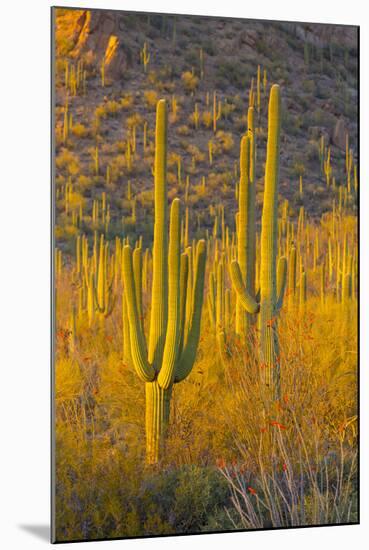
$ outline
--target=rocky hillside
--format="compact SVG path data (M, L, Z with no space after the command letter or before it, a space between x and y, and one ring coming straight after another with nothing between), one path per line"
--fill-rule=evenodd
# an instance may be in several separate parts
M288 23L192 16L176 16L112 11L57 9L55 13L55 118L57 223L56 236L58 245L70 250L72 238L81 229L90 235L96 227L95 205L107 200L109 207L109 235L147 233L153 212L152 195L152 177L155 107L158 98L166 97L170 105L168 180L170 196L182 195L191 211L191 230L200 232L211 228L214 209L220 203L225 205L226 221L232 228L236 207L235 190L238 177L239 142L247 124L246 115L252 89L258 114L257 127L257 151L258 205L260 209L267 132L266 121L267 102L270 85L276 82L282 86L284 116L282 130L280 177L280 205L287 198L293 216L302 204L310 217L318 217L332 208L332 200L338 200L339 185L346 184L345 171L347 136L353 165L357 164L357 76L358 68L357 29L353 27ZM324 161L329 153L332 167L329 186L324 171ZM258 66L260 73L260 104L257 91ZM350 208L355 209L355 199L351 196L347 199Z

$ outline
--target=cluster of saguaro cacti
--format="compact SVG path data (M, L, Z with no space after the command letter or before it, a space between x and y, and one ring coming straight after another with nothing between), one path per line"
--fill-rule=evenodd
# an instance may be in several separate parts
M231 278L240 304L250 314L259 313L260 353L261 370L263 381L272 391L274 397L278 397L280 389L280 354L276 319L282 306L286 282L287 262L285 256L279 259L277 271L277 250L278 228L277 221L279 162L279 145L281 110L280 88L275 84L271 89L269 105L268 124L268 134L264 197L262 219L260 265L260 297L259 301L250 293L239 261L235 260L231 262Z
M95 232L92 256L89 258L88 243L87 237L78 235L76 241L76 267L75 265L76 282L79 286L79 303L78 314L81 318L86 312L89 326L92 326L97 316L102 320L111 315L115 304L115 297L113 285L114 279L114 256L109 256L109 243L105 241L104 234L98 238L97 232Z
M195 249L189 247L181 254L180 239L181 217L179 198L173 201L170 212L169 243L168 237L166 165L167 149L167 108L164 100L160 100L157 106L155 164L155 216L153 254L153 273L151 307L150 330L148 348L139 312L140 294L140 284L135 277L131 247L127 244L123 249L123 278L129 330L130 355L138 376L145 382L146 394L146 425L147 463L155 463L159 460L163 447L169 419L170 401L173 384L184 380L191 371L194 363L200 332L200 324L202 308L206 252L205 240L199 241Z
M280 396L280 359L278 325L286 287L287 314L281 321L287 325L298 316L301 333L304 319L313 302L321 313L328 313L331 302L340 312L345 331L348 327L357 286L357 251L355 247L355 234L349 208L353 203L358 185L357 169L347 135L346 146L346 170L342 181L334 170L334 153L321 138L319 150L322 174L332 195L332 210L322 215L320 220L310 218L302 205L297 217L285 198L278 220L278 174L281 107L279 86L271 87L268 117L268 135L263 208L260 234L255 230L256 138L264 111L261 103L267 88L266 70L263 79L260 65L250 87L247 130L240 143L240 159L231 165L222 189L234 183L238 210L234 220L223 203L212 202L200 212L192 208L194 195L205 199L213 189L214 173L197 174L197 153L191 153L191 168L187 156L173 155L179 194L184 196L185 207L182 214L179 198L174 200L168 213L166 175L167 107L163 100L157 106L155 164L151 171L155 177L155 220L153 249L143 248L142 237L137 237L137 228L144 217L144 208L135 174L142 147L142 157L151 166L150 154L154 149L147 122L143 122L143 136L136 135L136 122L129 124L120 161L128 177L123 198L124 217L120 225L105 193L91 196L92 210L85 207L86 200L79 195L70 175L57 189L56 197L59 209L70 230L76 234L76 263L72 268L60 248L56 250L55 267L57 284L64 285L64 274L70 269L74 286L78 293L68 314L71 336L69 350L73 354L79 347L78 331L84 320L96 335L100 329L105 336L105 326L122 293L123 353L125 362L134 368L145 383L147 456L148 464L160 460L168 424L173 385L188 376L193 366L199 339L205 272L205 260L207 256L207 302L210 325L216 338L219 361L225 365L232 354L232 334L236 335L236 349L242 341L245 351L258 357L262 381L274 399ZM190 122L197 131L201 121L213 136L207 142L209 166L215 165L222 153L218 145L217 123L222 116L226 122L228 105L207 92L205 98L207 112L199 113L201 102L194 102ZM96 140L96 147L91 149L90 180L106 184L107 191L116 183L118 171L113 159L107 161L102 140ZM83 68L79 66L76 73L71 65L65 75L68 91L64 108L63 144L73 137L73 121L67 98L73 96L74 79L78 77L79 87ZM310 184L308 175L294 182L301 200L306 198ZM179 100L173 95L171 101L171 122L177 119ZM145 72L150 58L145 43L141 55ZM207 238L196 243L192 238L194 232ZM94 236L89 256L88 233ZM148 342L144 333L150 316ZM115 250L108 240L115 235ZM105 61L101 68L103 82L105 77ZM147 296L151 285L151 304Z

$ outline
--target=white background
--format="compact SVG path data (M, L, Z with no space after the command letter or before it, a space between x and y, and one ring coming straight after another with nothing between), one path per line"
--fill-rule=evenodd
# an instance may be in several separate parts
M35 0L8 0L1 5L0 146L1 157L0 170L0 467L0 546L7 549L30 549L44 547L47 543L47 527L49 523L49 361L50 345L49 322L49 239L50 227L49 120L50 104L49 67L50 45L50 2ZM369 536L369 505L368 340L368 258L369 224L368 183L368 117L369 15L362 0L254 1L218 0L154 1L130 0L74 2L59 0L59 6L97 7L258 18L352 24L361 25L361 344L361 526L201 536L160 539L88 543L90 548L124 547L128 549L191 548L231 546L236 550L247 546L262 549L346 549L367 547ZM41 533L43 539L29 530Z

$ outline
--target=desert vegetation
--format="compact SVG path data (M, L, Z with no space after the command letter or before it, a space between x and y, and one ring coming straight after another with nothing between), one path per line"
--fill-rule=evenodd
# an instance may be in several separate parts
M357 311L358 277L357 219L359 180L356 139L357 61L356 28L324 26L56 8L55 12L55 166L54 170L55 254L55 537L58 541L350 523L358 520L357 452Z

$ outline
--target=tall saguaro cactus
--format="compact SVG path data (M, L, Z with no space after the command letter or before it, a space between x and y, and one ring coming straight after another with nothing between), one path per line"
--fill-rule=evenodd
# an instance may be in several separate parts
M278 196L279 162L279 147L281 108L280 89L278 85L271 87L268 116L268 134L264 197L261 230L260 294L260 303L250 294L243 281L242 274L239 263L235 260L231 264L230 271L232 282L238 297L244 308L250 313L259 312L260 356L261 375L264 383L271 389L274 398L278 398L280 389L280 369L279 344L276 319L282 306L286 282L287 262L284 257L280 258L277 270L277 247L278 235L277 218Z
M242 278L248 292L251 294L250 283L250 242L249 235L250 231L249 206L250 199L249 184L249 168L250 146L249 135L242 136L240 148L240 175L238 196L239 204L238 216L237 247L237 254L238 262L241 272ZM239 298L237 298L236 307L236 334L245 336L248 325L249 315L244 309Z
M255 260L256 256L255 245L255 143L254 120L254 108L249 106L248 113L248 134L242 137L240 148L240 176L238 196L239 206L238 216L237 247L237 257L242 276L243 281L249 294L253 295L255 291ZM237 298L236 309L236 333L240 335L245 335L249 326L253 319L244 309L239 298Z
M174 199L170 213L169 244L168 239L167 189L166 174L167 142L167 109L165 100L160 100L157 105L156 126L155 171L155 214L153 256L153 274L150 327L148 351L139 312L139 297L136 290L131 246L127 245L123 250L123 275L128 318L132 362L139 377L145 382L146 392L146 440L147 462L153 464L160 460L169 419L170 405L173 384L182 381L190 374L195 360L199 338L203 296L206 254L205 241L200 240L193 251L190 246L181 255L180 242L181 215L179 199ZM189 261L191 256L194 263L194 276L190 287L188 283Z

